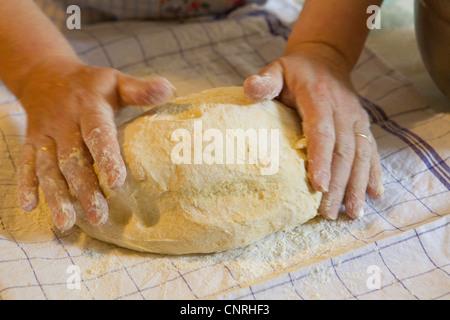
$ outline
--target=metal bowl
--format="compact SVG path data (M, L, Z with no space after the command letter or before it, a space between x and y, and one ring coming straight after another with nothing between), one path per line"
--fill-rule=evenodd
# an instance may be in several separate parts
M424 64L427 70L439 89L443 92L446 97L450 99L450 1L446 0L415 0L415 27L418 44Z

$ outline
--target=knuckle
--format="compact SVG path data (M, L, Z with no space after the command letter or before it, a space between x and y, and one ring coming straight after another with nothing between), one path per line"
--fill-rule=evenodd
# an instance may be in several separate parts
M66 180L68 185L77 198L83 197L91 192L93 188L97 185L95 175L84 156L71 156L64 161L60 161L60 170Z
M84 118L82 120L81 124L82 130L82 134L85 140L96 140L100 139L104 137L108 138L116 135L116 128L114 124L108 119L113 119L110 113L111 110L107 108L100 108L93 114L89 114Z
M100 125L101 126L96 126L89 129L84 136L84 140L86 144L91 150L92 152L92 148L98 148L102 149L103 146L108 144L107 143L103 143L103 141L107 141L113 138L113 134L109 129L104 126Z
M363 120L361 121L369 122L369 117L367 112L362 106L358 99L352 95L352 97L343 99L342 100L338 105L339 106L342 113L349 115L348 116L356 121Z
M79 148L74 147L70 153L66 153L58 154L59 167L61 171L64 175L69 175L74 174L75 171L83 167L87 167L88 163L88 160L83 150Z
M88 140L96 140L104 136L104 134L108 134L106 133L109 131L105 130L104 126L100 125L96 125L88 129L88 130L85 135L85 139Z
M43 178L55 176L54 175L56 170L54 166L49 162L45 162L40 164L36 167L36 175L41 181Z
M76 100L72 103L76 103L76 105L82 108L88 108L88 110L91 110L91 105L95 105L95 101L99 98L98 94L91 90L86 90L83 88L75 88L77 89L73 89L72 97Z
M357 148L355 156L355 160L359 161L368 162L370 161L372 155L372 151L370 147L368 146L363 146L365 147L361 147Z
M33 146L29 144L25 144L22 150L19 161L19 170L25 166L34 166L35 158L35 150Z
M356 120L353 126L355 129L359 131L364 130L364 132L368 132L370 129L370 121L369 117L365 111L363 109L362 113L357 113L356 116Z
M370 127L370 122L367 113L365 113L365 110L362 114L358 115L357 116L354 125L355 128L362 128L369 129Z
M336 179L335 179L330 187L330 191L332 194L333 203L338 206L341 204L348 184L348 180L341 177L342 178Z
M375 167L381 168L381 158L376 148L376 147L372 149L371 156L371 161L372 165L377 166Z
M350 161L354 154L354 144L348 139L344 137L340 137L339 141L336 145L334 153L336 157L347 159Z
M71 162L69 158L64 157L64 158L59 159L58 164L59 162L59 168L61 172L62 172L64 176L66 176L72 171L71 169L73 166L72 160Z
M331 97L330 90L328 83L325 81L317 81L310 85L310 92L314 92L314 94L316 97L317 98L325 100L329 99L330 95Z
M19 165L17 177L18 181L19 186L20 185L28 183L32 183L35 181L36 177L35 168L34 164L30 163L23 163Z
M366 123L369 128L370 126L370 118L367 112L361 107L360 110L361 110L360 114L360 118L363 120L360 120Z
M365 192L361 191L366 189L360 185L353 183L349 183L346 189L344 200L347 209L352 209L353 205L358 203L362 203L364 200L364 193Z
M318 122L312 127L311 128L311 134L313 134L316 138L321 140L324 141L334 140L335 138L335 134L332 125L326 122Z

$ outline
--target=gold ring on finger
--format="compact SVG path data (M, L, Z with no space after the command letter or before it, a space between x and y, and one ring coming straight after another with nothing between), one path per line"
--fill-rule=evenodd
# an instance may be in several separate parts
M355 136L359 136L365 138L371 143L372 143L372 139L370 135L365 134L361 133L355 133Z

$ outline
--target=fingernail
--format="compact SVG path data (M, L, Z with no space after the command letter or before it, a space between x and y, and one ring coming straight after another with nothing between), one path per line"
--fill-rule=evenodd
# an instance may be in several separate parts
M313 175L313 178L317 187L318 191L323 192L325 193L329 191L328 187L329 183L329 178L327 174L323 173L317 173Z
M90 208L86 214L89 221L93 226L100 226L104 224L108 219L108 205L106 201L106 200L101 193L97 192L96 192L92 198L91 203L92 207Z
M364 214L364 209L361 207L359 208L353 212L353 216L354 215L356 219L359 219L363 217L365 213Z
M350 218L355 219L359 219L363 217L365 213L364 212L364 208L365 202L356 195L354 194L347 194L345 200L345 211Z
M379 197L381 197L384 193L385 189L383 184L379 183L381 184L378 184L376 191L376 195Z
M54 217L54 221L56 228L63 232L71 229L75 223L76 219L76 215L71 204L69 208L69 204L62 204L61 209L61 211L57 212Z
M330 210L332 201L331 200L327 198L323 198L320 206L319 210L324 218L331 220L336 220L338 217L338 211L336 210Z
M338 211L330 213L329 214L329 219L332 220L337 220L338 216Z
M99 168L103 168L99 173L99 178L100 182L103 186L107 185L108 188L114 190L120 187L124 184L127 174L125 165L123 159L120 154L113 154L105 150L104 150L100 157L99 164Z
M26 212L29 212L36 208L37 204L37 198L35 194L31 193L20 193L19 196L19 201L21 209Z
M102 226L106 222L108 218L108 214L103 212L103 210L95 208L96 209L90 209L87 214L88 219L91 224L92 225L97 227L98 226Z
M255 102L259 102L271 100L275 98L279 93L279 91L276 85L274 85L272 77L270 74L265 74L261 75L255 75L250 77L245 80L244 85L244 89L246 90L246 94ZM246 85L250 82L250 86Z
M113 171L115 173L110 174L108 178L108 185L110 189L114 190L120 187L124 184L126 177L126 171L125 167L121 165L116 165Z
M163 78L160 79L156 81L159 83L152 91L150 95L151 99L155 102L161 102L165 100L171 96L175 90L175 88L167 79Z
M323 214L321 215L326 218L328 220L333 220L333 221L337 220L338 216L338 213L331 213L327 212L329 213Z

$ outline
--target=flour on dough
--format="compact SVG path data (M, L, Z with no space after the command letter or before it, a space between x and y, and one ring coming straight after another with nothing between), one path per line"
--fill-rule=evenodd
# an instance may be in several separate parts
M299 225L315 217L321 198L321 193L314 191L308 181L305 166L305 150L296 149L296 144L302 137L300 120L295 111L276 101L253 103L245 97L242 87L227 87L213 89L176 99L170 103L159 106L119 127L118 137L123 157L127 167L127 176L124 186L114 191L107 188L105 183L100 182L109 204L109 221L100 228L91 226L82 213L78 214L77 225L92 237L127 248L145 252L168 254L210 253L231 249L247 245L269 234ZM241 161L218 163L173 163L173 148L183 140L172 139L174 131L188 133L194 140L195 128L200 122L203 134L210 128L226 137L227 129L278 130L279 154L277 172L272 174L263 174L264 161ZM205 151L214 139L204 137L202 147ZM249 139L245 139L247 158L250 152ZM192 159L196 151L193 146L191 152Z

